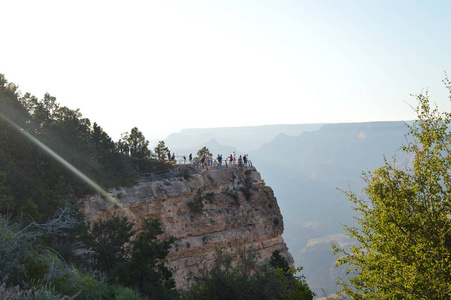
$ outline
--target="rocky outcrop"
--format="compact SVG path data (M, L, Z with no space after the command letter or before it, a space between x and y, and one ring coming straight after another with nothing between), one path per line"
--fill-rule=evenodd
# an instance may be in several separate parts
M190 167L178 167L165 174L145 178L137 185L131 188L124 188L109 191L110 196L90 196L79 201L79 206L89 222L99 219L107 219L113 215L126 216L134 223L138 231L143 217L151 216L160 220L165 233L162 239L171 236L175 236L175 242L167 259L167 265L174 270L174 277L179 288L186 288L188 274L202 268L207 268L212 265L216 246L227 246L235 250L242 249L254 249L258 251L262 260L268 259L274 250L279 250L293 266L293 260L282 238L283 228L283 220L273 190L265 185L255 168L244 168L229 165L229 167L215 168L208 170Z

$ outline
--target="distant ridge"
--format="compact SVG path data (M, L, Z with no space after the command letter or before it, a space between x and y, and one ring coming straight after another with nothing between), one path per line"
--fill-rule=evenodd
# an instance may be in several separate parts
M188 148L200 145L214 139L220 144L232 147L244 153L258 148L264 144L272 140L281 133L284 133L291 136L296 136L306 131L315 131L325 124L280 124L278 125L246 126L242 127L229 127L207 128L199 128L183 129L178 133L174 133L168 136L165 140L166 145L170 148Z
M173 149L174 145L186 146L191 145L193 154L203 146L211 147L214 157L219 153L226 155L234 149L239 153L247 153L254 166L258 168L266 183L272 187L278 200L285 224L284 238L295 260L296 265L304 267L303 273L307 276L310 287L320 295L323 289L329 294L338 291L335 284L337 275L344 276L343 270L337 270L334 266L335 260L330 245L331 240L342 245L348 245L351 241L341 232L341 224L354 225L354 214L344 193L336 189L348 190L350 187L355 193L363 195L362 190L363 186L362 171L375 169L383 165L384 156L390 161L401 145L405 143L408 126L414 121L375 121L368 122L280 125L194 129L185 129L176 134L172 134L166 141L169 148ZM398 155L397 164L409 163L409 157Z
M237 151L243 153L247 153L256 150L265 144L270 142L277 138L280 134L284 134L288 136L298 136L304 133L313 132L320 130L326 130L329 128L355 128L361 126L376 126L379 128L386 126L391 126L394 124L411 124L412 121L373 121L369 122L330 123L296 124L282 124L254 126L230 127L204 128L191 128L183 129L179 132L170 134L164 141L169 148L179 151L182 149L188 151L196 151L208 143L213 140L227 148L220 152L226 152L232 148Z

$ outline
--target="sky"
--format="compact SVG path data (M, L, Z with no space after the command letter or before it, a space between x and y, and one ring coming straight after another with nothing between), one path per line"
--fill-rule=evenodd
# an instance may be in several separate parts
M83 116L100 125L115 140L135 126L143 132L147 139L162 139L185 128L202 128L290 124L412 120L416 117L412 107L417 103L413 95L428 91L432 101L442 110L451 111L448 93L442 81L451 71L451 1L323 0L221 0L166 1L138 0L122 1L0 0L1 14L0 73L17 85L22 93L29 92L41 99L46 92L56 97L60 105L80 110Z

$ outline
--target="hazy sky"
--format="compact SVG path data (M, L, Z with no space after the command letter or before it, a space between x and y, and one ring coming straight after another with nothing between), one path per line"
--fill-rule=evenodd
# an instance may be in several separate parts
M170 133L186 128L238 126L273 124L397 120L410 120L415 116L409 104L414 105L416 100L410 96L426 90L441 109L451 111L442 81L446 71L451 75L451 1L389 1L289 0L155 1L98 1L0 0L1 18L0 70L10 82L18 84L21 92L30 92L40 98L48 91L61 105L80 109L84 116L100 124L115 141L124 132L136 126L150 139L163 139Z

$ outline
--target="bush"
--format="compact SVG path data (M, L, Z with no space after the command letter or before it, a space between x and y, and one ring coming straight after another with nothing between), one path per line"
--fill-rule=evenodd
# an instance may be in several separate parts
M24 300L60 300L64 298L59 295L55 294L51 289L43 288L36 291L28 290L25 296L19 298L19 299Z
M188 202L188 206L192 213L200 213L204 207L203 199L204 197L201 190L198 190L194 197L192 201Z
M277 252L273 253L273 257L269 262L262 264L257 264L258 256L255 251L240 251L237 256L229 250L217 247L214 266L211 270L204 270L197 274L192 274L190 279L192 283L190 290L185 295L187 299L292 299L309 300L313 299L314 294L310 289L307 284L304 276L298 276L294 274L302 269L290 269L286 260Z
M251 189L248 187L242 186L244 187L240 187L240 190L243 194L245 198L245 199L249 201L251 197Z
M111 287L113 291L114 298L112 299L119 300L139 300L144 299L137 292L130 288L119 285L115 285Z

